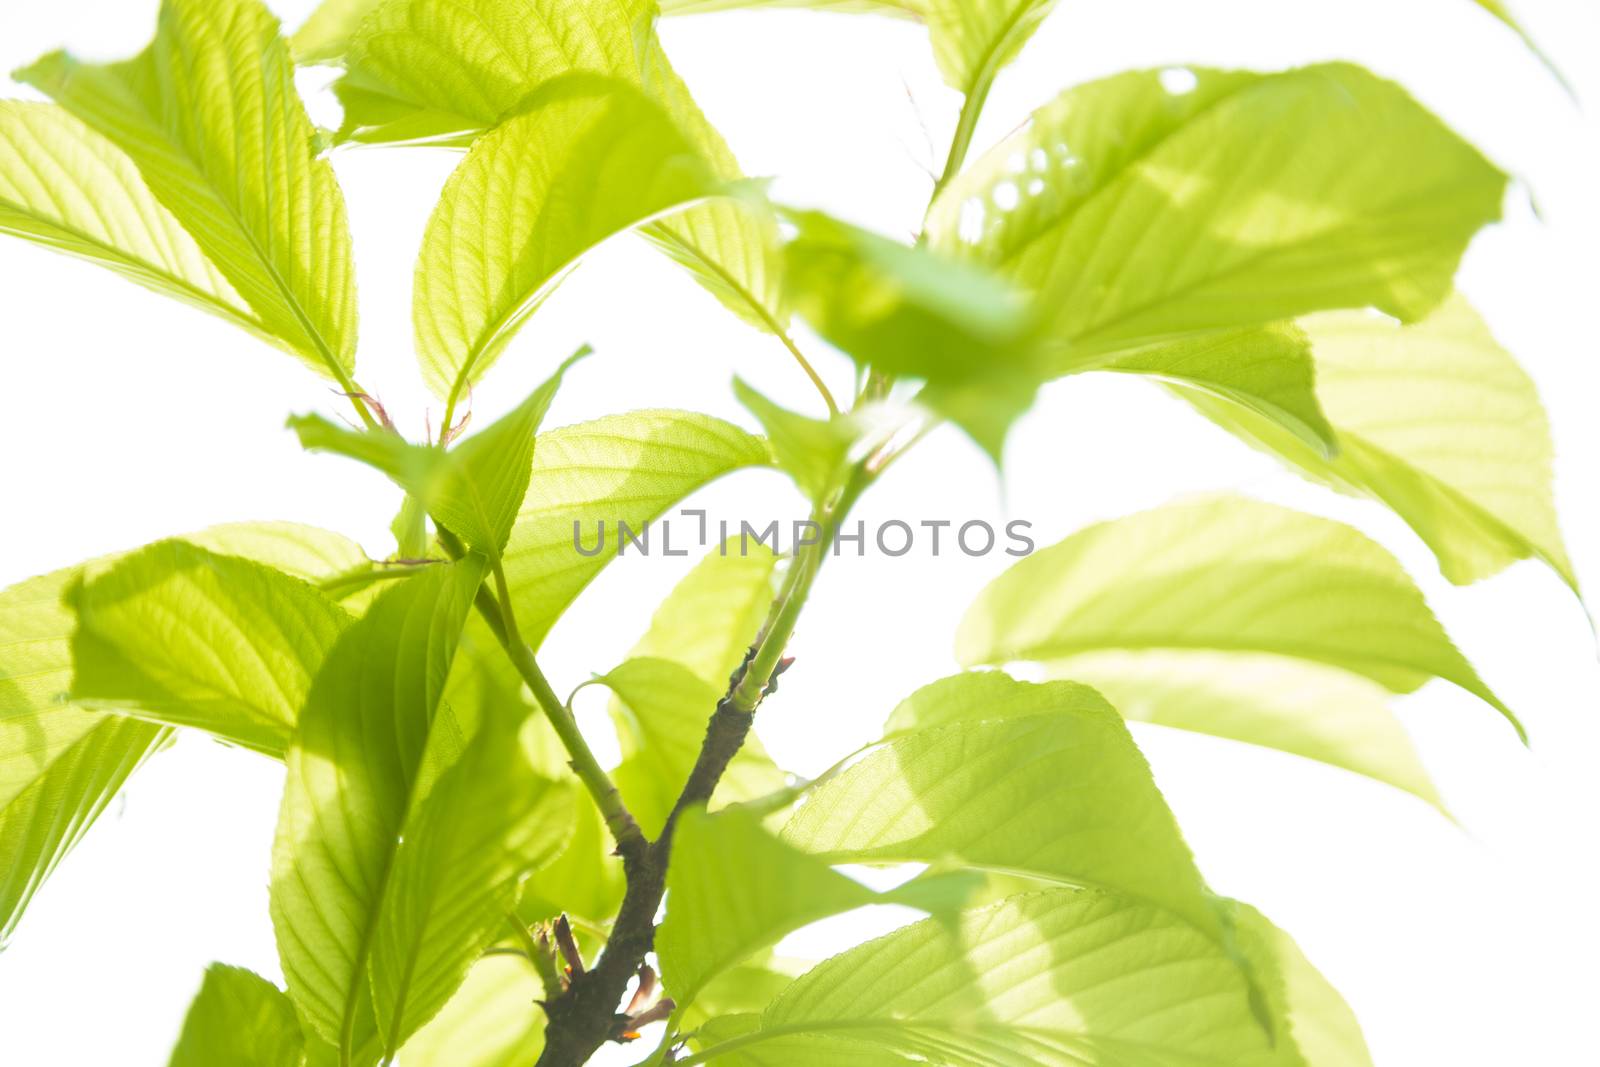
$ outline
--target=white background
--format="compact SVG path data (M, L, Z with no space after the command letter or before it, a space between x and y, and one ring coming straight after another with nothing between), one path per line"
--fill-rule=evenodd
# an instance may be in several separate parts
M1550 573L1529 563L1465 590L1448 587L1418 540L1376 505L1336 498L1296 480L1141 381L1090 376L1051 386L1014 435L1003 486L975 449L950 430L924 442L862 505L865 518L1028 518L1043 545L1082 525L1201 490L1234 488L1357 523L1400 554L1459 643L1532 732L1530 752L1488 708L1438 682L1400 704L1459 827L1406 795L1320 765L1206 739L1135 727L1208 877L1217 890L1252 901L1292 932L1360 1013L1379 1067L1595 1064L1593 1021L1600 994L1595 858L1600 686L1592 637L1579 606ZM383 554L395 491L351 463L301 453L282 421L289 412L343 407L297 364L221 323L82 264L10 240L0 244L0 585L101 553L224 521L284 517L344 531ZM1351 58L1398 79L1518 178L1505 222L1473 245L1460 282L1538 382L1553 419L1564 529L1583 580L1600 589L1596 327L1600 168L1595 128L1508 33L1465 0L1071 0L998 83L976 142L986 146L1065 85L1131 66L1192 62L1273 68L1321 58ZM162 1064L205 963L216 958L278 977L266 902L269 846L282 775L280 766L194 736L148 765L38 896L0 966L0 1060L23 1067ZM779 193L903 235L915 228L959 101L939 80L918 27L873 18L759 11L672 21L662 29L672 58L752 174L780 176ZM780 346L737 323L666 261L629 238L596 254L529 325L476 396L480 421L501 413L582 340L600 352L568 378L550 425L647 405L697 408L747 422L726 389L735 371L802 408L815 400ZM898 697L956 667L948 649L961 610L1007 560L916 553L899 560L843 558L824 572L793 647L800 660L759 720L766 742L787 766L811 774L873 735ZM413 367L409 325L410 269L429 207L456 156L436 151L354 150L334 156L351 208L361 284L360 378L415 435L429 403ZM555 631L542 656L559 690L618 662L687 562L652 558L613 565ZM7 70L63 43L92 58L130 55L148 39L156 0L0 4L0 62ZM1592 3L1523 0L1524 19L1591 103L1600 103L1599 18ZM759 472L721 482L696 498L717 516L799 517L803 505L778 476ZM800 934L785 948L823 955L885 918L867 915ZM848 391L848 364L802 335L839 394ZM279 13L295 26L310 0L278 0Z

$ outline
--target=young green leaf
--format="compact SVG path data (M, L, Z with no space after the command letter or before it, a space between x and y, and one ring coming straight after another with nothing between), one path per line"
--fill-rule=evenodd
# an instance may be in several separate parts
M727 473L747 467L771 465L773 459L764 441L725 421L701 414L666 410L646 410L608 417L543 433L537 439L531 483L502 557L523 638L536 648L554 623L594 577L621 551L620 523L637 534L679 500ZM680 525L679 546L689 541Z
M49 761L43 761L0 805L0 853L7 859L0 871L0 948L10 939L35 892L115 796L129 776L170 738L170 729L119 717L94 717L63 707L59 712L83 717L75 725L87 722L87 728L63 745L60 735L49 738ZM11 702L4 683L0 683L0 699Z
M682 1010L692 1003L707 983L756 951L811 922L869 904L901 902L943 913L958 910L972 887L971 878L922 878L908 889L875 892L771 835L754 815L737 807L710 816L700 808L686 812L675 829L668 879L668 912L655 937L665 988Z
M1251 1007L1251 992L1239 967L1219 945L1172 913L1107 893L1058 889L1016 897L965 913L954 930L938 919L925 920L837 955L803 975L758 1016L726 1016L700 1029L705 1051L681 1060L686 1066L709 1061L736 1067L801 1067L822 1062L872 1065L927 1061L982 1067L1108 1067L1125 1064L1207 1067L1285 1067L1302 1062L1291 1050L1276 1048Z
M735 396L760 422L779 465L811 501L816 502L837 485L841 470L852 446L860 436L850 415L836 415L826 420L814 419L788 410L775 403L737 377L733 385Z
M1406 327L1366 312L1330 313L1301 320L1314 356L1317 394L1337 433L1339 450L1332 458L1312 452L1255 414L1180 385L1177 391L1213 421L1314 479L1341 491L1379 499L1404 519L1433 550L1447 579L1462 585L1496 573L1515 561L1531 557L1543 560L1575 591L1578 585L1558 527L1551 490L1553 450L1547 420L1534 385L1462 297L1453 296L1424 320Z
M376 1063L380 1041L368 974L387 884L416 793L428 740L456 642L486 567L475 554L458 563L437 565L383 593L364 616L345 630L316 679L301 714L298 733L286 757L288 773L273 854L271 911L287 987L307 1025L338 1048L344 1063Z
M182 1031L168 1067L215 1067L225 1064L235 1067L301 1067L304 1039L292 1003L275 985L245 969L213 963L206 971L204 980L185 1017Z
M562 364L555 373L507 415L450 451L428 445L413 445L389 429L353 430L342 428L318 416L296 416L289 423L306 449L339 453L379 468L421 503L434 520L494 561L501 555L527 491L538 429L559 387L565 372L590 351L586 346Z
M920 13L928 27L935 58L947 82L966 96L969 108L981 107L998 72L1013 60L1053 8L1056 0L919 0Z
M384 1044L391 1053L447 1002L483 951L503 934L505 918L515 904L521 877L554 857L566 842L577 800L571 779L557 784L535 774L519 740L520 717L505 714L480 725L473 738L408 814L384 887L370 965L373 1001Z
M1520 725L1453 644L1398 561L1359 531L1339 523L1235 495L1201 498L1090 526L1014 565L983 592L962 621L957 638L957 657L966 664L1055 659L1102 649L1156 649L1275 654L1321 663L1366 676L1396 692L1410 692L1434 676L1450 681L1495 707L1520 731Z
M14 930L29 899L59 861L104 808L130 774L171 736L170 730L84 709L66 702L73 669L71 642L76 617L62 601L65 590L114 566L114 556L24 581L0 592L0 852L14 859L0 885L0 943ZM223 553L243 555L311 580L323 580L366 560L358 546L334 533L288 523L245 523L207 529L185 539Z
M96 579L68 590L66 597L78 620L71 644L74 668L72 699L79 707L119 711L167 725L194 727L276 758L286 752L302 704L331 647L350 621L346 611L305 582L246 559L212 553L179 539L157 543L125 558Z
M138 169L119 148L58 106L5 99L0 102L0 231L97 263L151 289L197 306L267 338L270 333L251 307L226 280L177 219L153 194Z
M1126 73L1070 89L943 190L929 215L928 232L934 248L991 266L1036 297L1056 352L1051 366L1058 373L1092 366L1106 354L1197 332L1261 324L1321 309L1374 305L1407 321L1421 318L1447 295L1458 259L1475 231L1498 218L1506 177L1400 89L1353 65L1322 64L1273 75L1186 68Z
M467 387L481 379L524 320L586 251L610 236L714 194L722 187L694 147L660 107L622 81L586 75L567 75L543 85L522 112L479 139L448 181L427 227L417 267L414 312L418 348L427 386L452 409Z
M340 61L345 55L351 40L365 18L385 0L323 0L290 37L290 45L295 61L302 64L330 63Z
M738 538L730 538L720 546L708 552L657 607L646 632L630 651L630 657L668 660L683 667L713 690L724 690L732 673L743 661L778 590L775 573L779 559L763 545L742 546Z
M688 668L669 660L645 657L629 659L598 680L619 697L612 710L622 750L622 760L613 777L630 811L648 836L659 834L696 761L707 725L727 684L716 688L694 675ZM749 800L783 788L788 781L753 736L740 749L719 782L715 799L724 802Z
M798 232L784 249L786 295L793 307L819 334L864 367L870 366L891 375L920 378L929 383L919 399L962 427L998 461L1006 429L1031 403L1041 376L1031 313L1021 293L981 268L889 239L816 212L788 212Z
M407 1067L533 1067L543 1046L544 1017L535 1004L545 996L532 967L523 959L503 956L488 956L474 964L461 986L445 1007L405 1043L401 1058Z
M565 74L578 72L616 78L642 91L660 105L721 181L733 181L743 177L735 156L696 105L654 36L654 5L645 0L613 0L581 6L552 0L395 0L382 6L354 35L344 60L346 72L335 87L346 109L340 136L358 141L467 144L520 111L540 87ZM778 290L776 221L761 204L716 200L644 225L641 233L691 273L725 305L757 327L781 335L786 318ZM495 46L483 47L486 33Z
M947 860L1072 884L1104 886L1155 903L1220 937L1218 919L1177 827L1122 719L1095 691L1069 683L1030 685L994 672L953 676L925 688L898 710L890 728L917 727L891 736L856 762L813 786L782 832L786 842L835 862L931 862Z
M264 330L313 368L349 387L356 341L356 302L344 203L330 165L315 156L314 131L293 86L293 67L276 21L257 0L164 0L155 38L148 48L130 61L101 65L84 63L57 51L14 75L50 96L123 151L142 176L149 191L183 227L222 277L252 310Z
M1272 748L1346 769L1407 791L1443 811L1442 802L1405 729L1390 709L1386 689L1369 679L1319 663L1278 655L1180 650L1108 651L1075 655L1046 665L1050 675L1093 685L1127 718Z

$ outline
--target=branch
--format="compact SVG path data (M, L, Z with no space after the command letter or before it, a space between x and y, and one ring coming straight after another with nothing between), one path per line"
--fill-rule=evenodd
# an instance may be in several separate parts
M568 991L544 1004L547 1021L545 1045L536 1067L580 1067L604 1044L631 1032L633 1020L617 1009L629 981L652 948L656 917L663 897L674 829L683 811L709 801L719 781L750 731L754 712L786 664L782 656L840 523L878 469L867 463L855 467L832 501L812 513L821 533L817 542L797 554L759 635L710 718L698 757L656 841L618 842L627 882L624 899L605 947L591 970L573 977Z

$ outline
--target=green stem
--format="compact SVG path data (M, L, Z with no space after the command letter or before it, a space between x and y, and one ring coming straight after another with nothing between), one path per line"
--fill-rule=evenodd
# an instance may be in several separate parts
M979 79L972 89L965 97L943 170L936 181L929 200L929 212L941 193L960 171L970 147L978 121L987 97L990 83L989 79Z

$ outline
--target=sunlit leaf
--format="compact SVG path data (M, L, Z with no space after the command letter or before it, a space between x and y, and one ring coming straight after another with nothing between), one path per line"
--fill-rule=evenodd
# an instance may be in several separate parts
M1310 342L1301 329L1286 323L1192 336L1178 341L1135 350L1106 361L1097 369L1151 377L1180 387L1184 395L1212 400L1226 411L1237 406L1258 423L1272 427L1321 457L1337 449L1334 431L1319 403Z
M736 807L712 816L697 808L684 814L675 831L668 880L668 913L657 932L656 945L666 989L682 1009L692 1002L708 982L740 961L808 923L871 903L902 903L951 915L961 906L974 883L971 878L929 877L902 889L877 893L771 835L754 815Z
M1028 684L993 671L953 676L923 689L894 713L887 739L841 771L818 782L784 828L784 840L833 862L931 862L946 860L1073 884L1105 886L1156 903L1184 917L1198 929L1219 933L1217 918L1187 849L1142 757L1117 712L1090 688L1069 683Z
M1547 420L1532 380L1500 346L1465 300L1456 295L1422 321L1406 327L1367 312L1327 313L1302 320L1314 356L1317 394L1337 433L1338 455L1317 455L1254 413L1184 387L1178 391L1208 417L1312 478L1341 491L1377 498L1394 510L1430 545L1447 579L1462 585L1493 574L1521 558L1541 558L1574 590L1578 586L1559 531L1551 492L1553 450ZM1245 335L1224 355L1255 347Z
M167 728L119 717L103 717L88 722L87 728L64 744L60 736L53 737L50 758L0 805L0 853L7 857L0 874L0 946L10 939L35 892L119 791L129 775L171 736Z
M0 887L0 943L11 935L32 895L135 769L171 735L169 730L83 709L66 702L73 671L71 641L76 616L62 603L65 590L114 566L114 556L24 581L0 592L0 851L12 859ZM358 546L334 533L288 523L244 523L211 528L185 537L190 543L228 554L242 555L309 580L325 580L366 561Z
M304 64L327 63L343 59L352 38L363 21L384 0L323 0L289 38L295 62Z
M1221 737L1287 752L1359 773L1407 791L1440 808L1443 804L1407 733L1389 707L1389 693L1379 684L1337 668L1279 655L1156 650L1094 652L1051 663L1047 668L1052 675L1092 685L1104 694L1125 718Z
M220 273L172 213L153 194L136 167L119 148L58 106L22 101L0 101L0 230L105 266L142 285L200 307L260 335L268 333L252 309Z
M947 82L972 100L981 104L998 72L1013 60L1055 5L1055 0L917 0L921 16L927 24L935 58Z
M225 1064L235 1067L301 1067L304 1039L291 1001L275 985L245 969L213 963L207 970L201 987L189 1009L168 1067L215 1067Z
M1026 895L966 913L953 930L938 919L925 920L837 955L802 976L758 1016L727 1016L701 1028L707 1051L679 1062L691 1064L708 1060L737 1067L798 1067L824 1062L871 1066L907 1062L961 1063L965 1067L1178 1067L1278 1067L1299 1062L1275 1047L1251 1007L1251 995L1242 972L1221 947L1172 913L1102 892L1055 890Z
M406 1042L401 1057L407 1067L533 1067L542 1049L545 1018L535 1002L544 995L530 964L519 958L492 956L475 963L460 988L442 1010Z
M346 383L355 363L356 303L344 203L330 165L315 156L314 131L293 85L293 66L276 20L257 0L164 0L154 42L134 59L112 64L88 64L61 52L48 55L14 76L46 93L125 153L155 199L181 224L216 271L251 310L262 329L319 372Z
M697 489L734 470L773 462L764 441L722 420L686 411L646 410L608 417L543 433L536 442L532 479L503 557L518 621L525 639L536 648L561 614L619 551L617 523L625 523L636 533ZM680 544L688 544L686 520L680 520ZM598 535L604 522L604 542Z
M198 727L228 741L280 758L286 750L304 700L331 647L350 620L345 611L305 582L250 560L208 552L180 539L150 546L117 562L108 572L66 593L78 623L72 642L74 669L71 699L80 707L120 711L167 725Z
M629 659L599 680L617 695L620 703L612 708L624 757L613 775L628 807L647 835L659 833L695 762L707 725L727 684L716 688L694 675L688 668L668 660L647 657ZM746 741L719 782L715 799L724 802L752 799L783 788L788 781L753 736Z
M1498 218L1506 177L1397 87L1349 64L1323 64L1271 75L1183 68L1122 74L1069 89L945 188L930 213L928 232L935 248L985 264L1035 296L1046 317L1057 373L1092 368L1112 353L1192 333L1261 324L1327 308L1375 306L1408 321L1423 317L1447 295L1458 259L1475 231Z
M387 591L343 635L317 677L300 716L300 728L286 758L288 774L274 849L270 904L280 957L290 995L307 1024L354 1063L376 1063L380 1041L368 975L387 886L413 805L435 714L458 635L485 570L481 557L471 555L460 563L435 566Z
M849 416L840 415L827 419L814 419L783 408L741 380L736 379L733 386L736 397L760 422L779 466L790 476L809 499L817 502L836 484L849 450L858 438L858 433Z
M660 107L621 81L570 74L544 85L525 110L479 139L448 181L427 227L417 269L414 314L419 354L428 388L451 405L488 370L517 329L579 257L607 237L711 195L720 185L696 150Z
M439 524L465 539L469 546L496 560L505 546L528 487L537 431L569 366L588 352L587 347L563 363L555 373L506 416L449 451L429 445L412 445L390 429L355 430L343 428L319 416L296 416L290 422L305 449L334 452L372 465L385 473L421 503Z
M1012 566L982 593L962 621L957 640L957 657L967 664L1056 659L1090 651L1155 649L1274 654L1321 663L1370 678L1396 692L1410 692L1435 676L1460 686L1517 722L1450 640L1397 560L1359 531L1336 522L1238 496L1224 495L1195 499L1090 526Z

